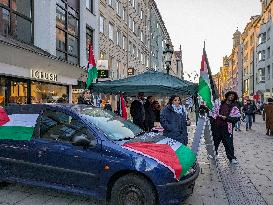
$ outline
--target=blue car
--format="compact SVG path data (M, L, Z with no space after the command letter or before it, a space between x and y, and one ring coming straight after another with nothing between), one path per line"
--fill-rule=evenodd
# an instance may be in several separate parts
M91 196L101 200L106 200L109 204L118 205L142 205L177 204L186 199L193 191L195 181L199 174L199 167L195 156L190 149L171 139L165 137L159 133L146 133L131 122L123 119L109 111L87 105L50 104L46 105L27 105L0 107L0 182L19 183L49 188Z

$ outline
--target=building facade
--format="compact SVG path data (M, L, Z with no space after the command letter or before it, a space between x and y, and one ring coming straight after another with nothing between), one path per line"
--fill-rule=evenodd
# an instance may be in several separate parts
M99 52L98 69L108 74L104 76L107 79L118 79L144 72L149 69L160 71L164 71L164 65L163 50L164 52L166 42L171 42L170 38L162 18L154 0L100 0L99 9Z
M19 104L32 103L56 102L59 98L68 98L68 102L73 102L73 88L79 88L80 81L85 81L87 76L86 71L83 67L87 66L87 44L92 44L94 48L95 53L98 53L98 26L97 22L98 8L98 0L88 0L84 1L74 0L34 0L16 1L6 0L0 2L0 98L0 105L15 103Z

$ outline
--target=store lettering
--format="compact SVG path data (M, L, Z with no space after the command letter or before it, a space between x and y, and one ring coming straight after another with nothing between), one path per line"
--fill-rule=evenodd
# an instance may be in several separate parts
M57 82L57 74L44 72L43 71L35 70L31 70L31 77L37 79L52 81Z

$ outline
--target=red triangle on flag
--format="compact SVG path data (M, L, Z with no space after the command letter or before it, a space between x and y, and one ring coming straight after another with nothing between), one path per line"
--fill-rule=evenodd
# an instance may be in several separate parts
M3 107L0 107L0 126L2 126L8 122L10 121L10 120L7 113L6 112Z

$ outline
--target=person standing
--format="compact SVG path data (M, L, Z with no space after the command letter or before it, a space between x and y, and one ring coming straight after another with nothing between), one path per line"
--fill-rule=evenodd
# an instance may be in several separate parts
M155 118L155 114L154 114L152 105L153 101L153 96L148 96L145 103L144 102L145 118L144 124L145 126L145 130L147 131L151 131L154 126Z
M78 104L80 104L93 105L92 100L91 94L90 90L86 89L87 90L84 90L82 94L79 96L78 100Z
M255 116L257 109L257 107L254 101L251 101L251 103L253 107L254 110L252 114L252 119L254 123L255 121Z
M169 99L168 105L164 107L161 112L160 117L160 122L162 127L164 128L163 135L170 138L174 139L174 140L178 141L187 146L188 142L187 123L190 121L187 121L187 113L185 108L181 104L181 99L180 97L176 95L172 95Z
M225 100L215 106L212 112L212 118L211 123L212 121L213 133L212 131L214 143L216 153L217 153L220 143L222 142L225 148L226 153L227 157L231 163L235 164L239 163L238 162L234 154L233 135L233 130L234 126L240 119L240 112L235 103L238 99L238 97L237 93L233 91L230 91L225 94Z
M273 133L273 100L272 98L268 98L268 103L265 105L264 106L263 118L266 120L266 131L267 129L266 135L271 135L272 137Z
M251 104L251 100L248 99L246 104L243 107L243 111L245 115L246 129L246 131L251 130L252 125L253 113L255 112L255 108L253 104L252 102Z
M144 94L143 92L139 92L138 95L138 99L134 100L131 104L130 111L130 113L133 119L133 123L137 125L144 130L145 129L144 122L145 118L144 101Z

